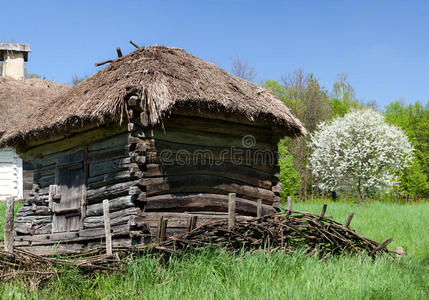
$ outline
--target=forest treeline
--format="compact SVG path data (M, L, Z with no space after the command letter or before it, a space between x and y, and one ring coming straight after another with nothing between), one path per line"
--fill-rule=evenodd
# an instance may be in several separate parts
M346 74L339 74L330 92L321 86L317 78L312 74L299 69L292 73L283 77L279 80L267 80L261 85L282 101L303 123L309 134L305 137L296 139L286 138L279 143L279 149L281 173L281 180L283 184L283 197L290 195L297 195L301 198L305 199L312 195L321 195L315 184L311 168L309 164L310 151L309 144L310 134L314 132L320 122L327 121L343 116L353 110L370 107L381 112L385 117L386 121L402 129L406 134L415 150L413 163L399 174L399 181L390 194L395 199L402 198L407 200L427 198L429 194L429 103L423 104L419 102L412 104L406 104L404 100L400 100L393 102L381 110L375 102L362 103L356 98L354 89L347 79Z

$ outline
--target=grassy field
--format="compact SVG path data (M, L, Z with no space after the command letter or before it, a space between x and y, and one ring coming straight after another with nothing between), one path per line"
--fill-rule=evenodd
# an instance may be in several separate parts
M353 210L355 214L352 225L358 232L375 240L382 241L390 237L394 238L391 249L401 245L410 255L394 261L387 257L382 257L373 262L365 256L351 256L330 258L324 261L298 253L291 256L280 253L269 253L261 251L234 256L221 250L214 250L192 255L186 258L173 258L166 262L161 262L158 257L151 256L140 258L129 262L124 272L111 275L95 274L86 277L79 274L74 269L69 269L43 287L31 287L28 282L17 281L5 284L0 282L0 295L5 299L160 299L168 298L177 299L322 299L429 299L429 226L429 204L407 205L374 203L362 205L336 203L329 204L327 214L342 222L346 219L349 211ZM320 212L321 202L314 203L294 203L294 209L316 212Z

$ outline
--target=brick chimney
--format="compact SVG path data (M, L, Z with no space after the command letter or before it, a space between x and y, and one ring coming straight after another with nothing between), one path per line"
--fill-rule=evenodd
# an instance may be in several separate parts
M0 61L3 61L3 65L2 74L3 77L9 77L15 79L20 80L24 79L24 62L28 62L28 53L31 52L30 48L28 44L20 44L4 43L0 43Z

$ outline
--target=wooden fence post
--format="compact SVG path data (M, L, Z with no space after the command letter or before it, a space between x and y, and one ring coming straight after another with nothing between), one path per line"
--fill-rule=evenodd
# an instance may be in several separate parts
M257 199L257 218L258 218L262 217L262 199Z
M5 251L13 253L14 231L14 198L12 197L7 197L6 202L5 220L4 235L4 241Z
M288 210L292 210L292 196L288 196L287 199L287 208Z
M112 255L112 240L110 223L109 206L109 200L105 199L104 201L103 199L103 217L105 230L106 250L107 255Z
M168 219L163 219L161 223L161 228L160 241L165 241L167 239L166 232L168 223Z
M162 216L159 217L158 226L157 234L158 236L158 242L162 241L161 240L162 232L163 219L165 218Z
M325 215L327 207L327 204L326 203L324 204L323 205L322 211L320 216L321 216L322 219Z
M350 212L347 219L345 225L343 225L347 228L348 228L351 222L354 215L354 213L355 212L351 211Z
M228 228L229 230L233 228L235 225L235 219L236 201L236 194L234 193L229 193L228 218Z
M191 230L195 229L196 227L198 216L192 216L191 219Z

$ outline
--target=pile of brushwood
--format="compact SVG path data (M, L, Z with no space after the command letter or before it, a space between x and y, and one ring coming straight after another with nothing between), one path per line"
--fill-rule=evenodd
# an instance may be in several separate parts
M295 211L287 211L285 212L235 223L237 224L229 230L227 221L220 221L203 225L180 237L174 237L159 245L177 252L188 248L195 249L202 249L213 245L233 251L249 250L262 248L283 251L290 254L300 249L310 254L315 252L322 258L332 255L338 255L352 253L365 253L373 258L380 253L390 253L386 247L393 239L389 239L381 244L358 234L352 229L329 218L314 214Z
M211 247L218 247L237 252L249 250L260 249L290 253L300 250L310 254L314 253L323 258L333 255L338 255L351 253L365 253L374 259L377 254L385 253L389 254L396 253L385 248L393 239L388 239L382 244L359 235L352 229L348 228L349 221L344 225L334 221L330 218L314 214L288 210L286 212L238 222L232 228L228 228L228 221L224 220L203 225L181 236L172 237L165 241L155 245L129 248L114 248L113 256L106 256L104 249L98 249L83 253L59 257L43 257L17 249L12 254L0 249L0 280L7 280L25 277L29 278L31 282L40 283L61 272L64 267L73 267L87 274L96 271L112 272L121 270L124 262L131 257L151 253L155 253L166 256L185 254L188 250L197 251Z

